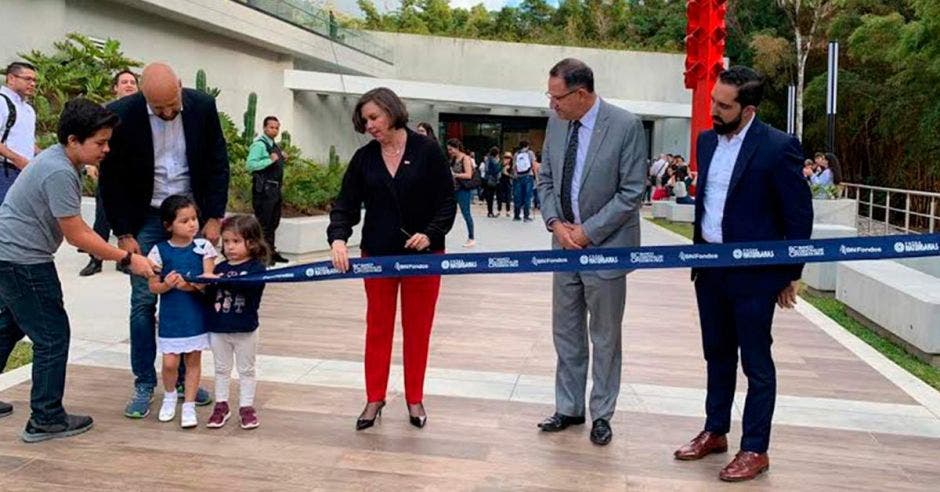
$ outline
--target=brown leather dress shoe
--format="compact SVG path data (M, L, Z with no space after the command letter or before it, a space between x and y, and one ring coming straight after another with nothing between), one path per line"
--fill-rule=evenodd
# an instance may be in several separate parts
M719 474L719 478L724 481L733 482L744 481L753 479L769 469L769 458L767 453L758 453L746 451L740 451L736 456Z
M687 444L675 451L674 457L679 460L698 460L712 453L723 453L728 450L726 436L713 433L707 431L703 431Z

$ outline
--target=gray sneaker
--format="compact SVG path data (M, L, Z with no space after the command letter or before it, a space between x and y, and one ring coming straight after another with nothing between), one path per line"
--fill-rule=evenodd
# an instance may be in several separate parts
M52 439L72 436L83 433L91 429L93 425L93 420L90 416L74 415L67 415L65 422L59 424L49 425L35 425L32 419L29 420L27 425L21 436L23 441L27 443L34 443Z
M196 406L205 406L210 404L214 402L212 395L208 391L201 387L198 387L195 399ZM185 389L183 385L178 383L176 388L177 390L179 400L184 400L185 396Z
M150 412L150 405L153 400L153 389L144 387L135 387L135 392L125 409L124 414L127 418L141 419L146 417Z

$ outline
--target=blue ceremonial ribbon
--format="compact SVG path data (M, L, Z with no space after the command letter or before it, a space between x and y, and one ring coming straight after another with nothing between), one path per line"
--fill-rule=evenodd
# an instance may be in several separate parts
M341 274L329 260L270 270L260 273L222 279L204 279L187 276L188 281L206 283L305 282L344 279L439 275L488 274L674 268L742 267L828 262L940 256L940 234L910 235L741 243L633 247L629 248L602 248L578 250L551 250L450 254L421 254L350 259L350 270Z

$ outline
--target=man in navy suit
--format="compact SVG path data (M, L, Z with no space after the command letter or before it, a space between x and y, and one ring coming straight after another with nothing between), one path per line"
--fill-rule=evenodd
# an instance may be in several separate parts
M694 240L695 244L809 239L812 230L813 214L810 190L801 174L803 154L799 140L760 121L756 116L764 91L764 78L748 67L732 67L721 73L712 93L713 130L701 133L697 142L700 193L696 201ZM785 309L795 305L803 264L798 265L693 269L707 370L706 420L703 432L674 453L678 460L697 460L711 453L726 452L735 389L739 349L743 371L748 380L740 453L718 474L726 482L752 479L769 468L768 448L776 390L776 374L771 352L771 328L776 304ZM761 255L760 251L743 250L734 256Z
M102 163L100 182L105 211L121 249L146 255L153 246L169 237L160 220L159 206L166 197L177 194L192 196L197 205L203 237L215 244L220 237L220 219L224 217L228 194L229 162L215 101L211 96L195 90L182 88L180 80L167 64L153 63L144 68L141 78L141 91L113 102L107 107L122 119L110 141L111 151ZM130 326L131 364L135 379L135 391L125 410L125 417L143 418L147 415L157 381L154 365L156 355L155 328L156 296L149 291L146 279L132 275ZM211 403L211 396L200 387L195 400L199 406ZM185 369L181 364L180 382Z

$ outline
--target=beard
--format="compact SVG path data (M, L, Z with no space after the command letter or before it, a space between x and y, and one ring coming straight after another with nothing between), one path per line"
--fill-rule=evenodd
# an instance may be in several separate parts
M173 121L179 114L179 112L175 112L171 115L173 116L168 116L161 114L158 115L159 118L165 121Z
M743 115L743 110L735 119L728 122L725 122L717 116L713 116L713 130L719 135L726 135L734 131L740 127Z

